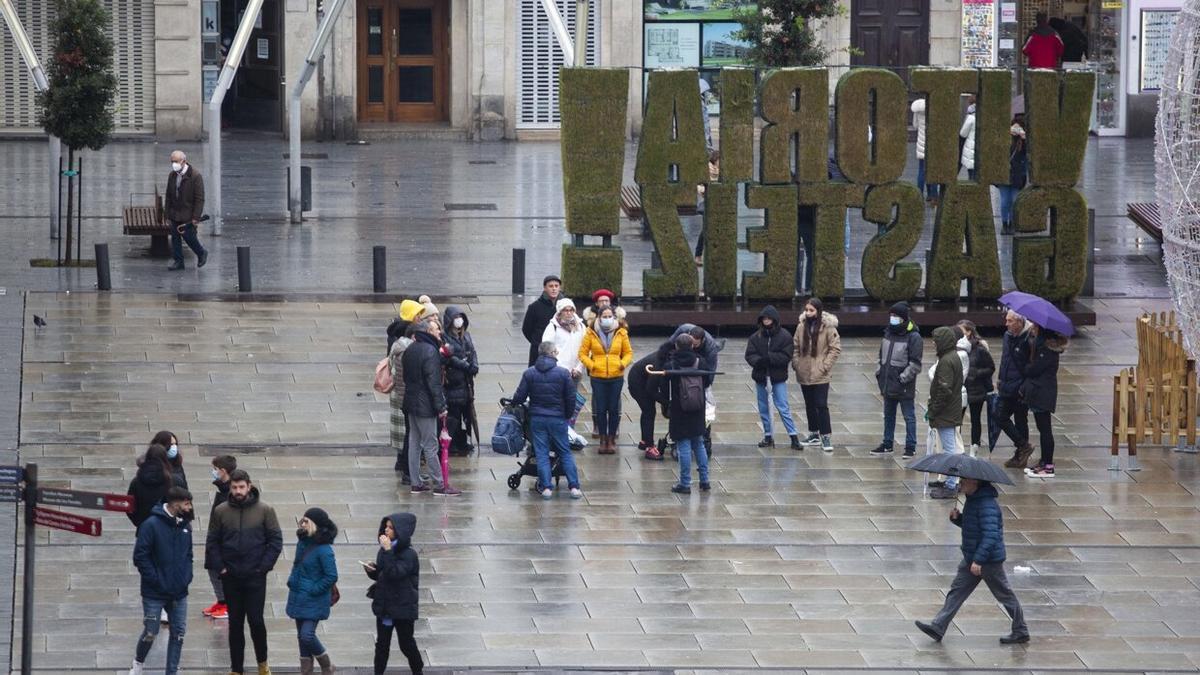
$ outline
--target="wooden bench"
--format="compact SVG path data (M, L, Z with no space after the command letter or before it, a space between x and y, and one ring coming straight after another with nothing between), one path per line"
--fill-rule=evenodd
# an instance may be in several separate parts
M634 220L640 220L644 218L639 186L634 185L624 185L621 189L621 209L627 218ZM692 204L678 207L678 213L682 216L687 216L696 215L698 212L694 203Z
M151 236L150 253L151 257L164 258L170 256L170 248L167 239L170 233L170 224L165 221L162 198L156 191L154 205L150 206L133 206L133 194L130 198L130 205L123 209L123 234L133 236Z
M1160 243L1163 241L1162 225L1157 203L1127 203L1127 217L1135 223L1144 231Z

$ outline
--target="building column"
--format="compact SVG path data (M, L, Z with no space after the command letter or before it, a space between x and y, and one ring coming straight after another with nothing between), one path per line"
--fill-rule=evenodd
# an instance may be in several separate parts
M154 0L155 133L161 139L200 139L202 135L202 93L200 33L201 25L200 0Z

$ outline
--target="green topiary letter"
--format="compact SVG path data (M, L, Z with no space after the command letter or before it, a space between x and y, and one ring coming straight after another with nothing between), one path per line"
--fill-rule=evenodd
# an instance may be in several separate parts
M575 246L563 243L561 258L561 269L564 297L586 297L596 289L605 288L616 290L621 288L622 280L623 256L621 248L596 246Z
M578 235L612 236L619 233L620 192L625 152L625 128L629 82L628 72L624 69L562 68L560 72L560 96L562 172L567 232Z
M895 182L868 188L866 193L864 219L880 225L880 232L868 242L862 257L862 281L865 289L872 298L888 303L915 297L922 280L922 268L919 262L898 262L911 253L920 239L924 220L923 196L914 184ZM892 217L894 207L897 216Z
M696 204L696 185L709 181L699 86L696 72L692 70L658 71L650 73L645 115L635 171L635 181L642 186L669 185L673 188L672 199L677 205Z
M708 183L706 190L704 221L705 244L704 253L704 289L707 297L724 299L736 297L737 291L737 248L738 183Z
M723 182L735 183L753 180L753 162L755 115L755 71L747 68L723 68L720 75L721 103L720 126L720 143L721 155L719 180Z
M1081 292L1086 279L1086 266L1088 246L1087 225L1087 204L1082 194L1071 188L1032 187L1019 193L1013 207L1013 225L1018 233L1035 233L1045 231L1048 213L1050 236L1028 237L1017 237L1014 242L1013 257L1013 277L1018 289L1054 301L1070 300Z
M912 91L927 93L925 142L926 176L927 183L944 185L956 182L960 165L958 140L961 123L961 109L960 100L963 93L977 91L979 82L978 71L971 69L951 69L916 67L910 69Z
M753 209L766 209L764 227L746 228L747 249L753 252L763 253L763 272L743 272L742 291L745 300L750 301L791 299L795 295L796 257L798 246L797 216L798 208L797 199L798 193L796 184L767 186L751 184L746 187L746 205Z
M975 167L978 173L978 182L987 185L1009 185L1010 171L1009 151L1011 142L1009 130L1011 126L1011 71L1002 69L980 69L979 74L979 91L976 104L976 122Z
M995 299L1001 292L999 261L992 212L989 186L975 183L958 183L947 186L937 213L932 246L929 255L926 295L931 300L955 301L959 299L961 280L968 279L968 295L973 299Z
M698 277L692 254L684 235L674 196L675 187L669 185L659 184L642 186L641 193L645 217L649 225L652 237L662 265L661 270L647 269L643 270L643 284L645 296L653 298L672 298L695 297L698 292Z
M891 71L878 68L861 68L851 70L841 77L836 88L836 148L839 167L849 180L863 184L879 184L897 180L904 171L907 155L907 93L900 77ZM874 95L874 126L869 130L872 118L872 91ZM825 145L821 142L820 147L823 153Z
M840 299L845 291L845 219L847 206L862 206L864 190L858 183L827 182L800 184L798 195L798 204L815 207L815 254L813 258L813 294L824 299Z
M777 184L824 181L827 177L828 103L828 71L824 68L786 68L770 72L762 82L760 99L763 118L767 123L762 130L760 144L760 174L762 184ZM792 170L792 154L796 157L796 176Z
M1025 87L1031 184L1038 186L1071 187L1077 183L1080 175L1087 143L1096 74L1087 72L1058 72L1046 70L1031 70L1026 72Z

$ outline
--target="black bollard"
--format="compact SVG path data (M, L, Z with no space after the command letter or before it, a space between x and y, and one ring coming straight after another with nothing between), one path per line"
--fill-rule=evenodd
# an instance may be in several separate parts
M516 248L512 250L512 294L516 295L520 295L524 294L525 288L525 271L526 253L525 249Z
M111 285L110 265L109 252L107 243L96 243L94 246L96 259L97 281L97 289L103 291L111 291Z
M238 290L245 293L252 292L252 287L250 261L250 248L247 246L237 246L237 253L238 279Z
M373 267L374 293L384 293L387 291L386 270L386 246L373 246Z

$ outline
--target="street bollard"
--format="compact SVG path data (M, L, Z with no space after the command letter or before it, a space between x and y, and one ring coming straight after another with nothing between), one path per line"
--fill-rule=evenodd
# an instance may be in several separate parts
M101 291L111 291L111 285L110 265L109 252L107 243L96 243L94 246L96 259L97 281L97 288Z
M252 292L252 286L250 262L250 248L247 246L237 246L237 253L238 281L238 290L245 293Z
M520 295L524 294L525 288L525 274L526 250L522 248L512 249L512 295Z
M384 293L387 291L386 270L386 246L373 246L373 288L375 293Z

